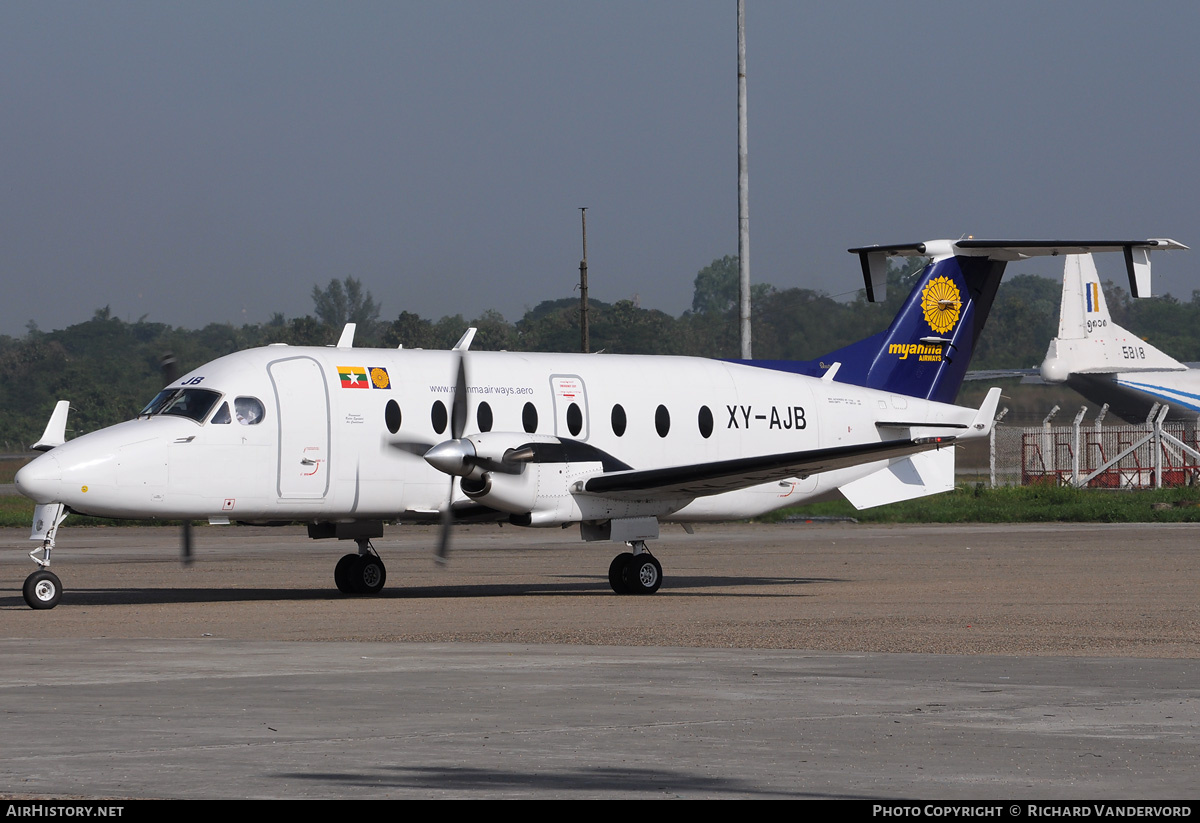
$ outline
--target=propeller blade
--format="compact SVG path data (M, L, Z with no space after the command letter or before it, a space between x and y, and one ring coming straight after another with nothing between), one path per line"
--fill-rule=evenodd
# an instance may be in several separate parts
M185 520L182 525L181 540L181 563L184 567L190 565L192 561L192 522Z
M384 443L389 447L397 450L420 457L423 457L429 450L433 448L436 444L426 441L404 440L388 440L385 438Z
M464 354L460 352L458 358L457 373L454 394L452 399L451 420L451 439L456 440L461 439L466 426L467 418L467 381Z
M449 489L445 504L441 511L441 525L438 544L435 555L435 562L443 565L447 562L452 527L454 518L452 509L457 475L469 473L468 457L474 457L474 445L462 439L467 424L468 388L465 361L465 351L474 333L472 328L453 350L457 353L457 364L454 391L451 401L450 418L450 440L434 446L423 455L434 467L451 475Z
M160 369L164 385L168 386L176 381L179 377L179 371L178 362L173 353L167 352L160 357Z
M440 565L446 565L448 558L451 530L453 525L453 516L452 505L454 494L455 477L451 477L450 485L446 503L441 512L441 524L439 532L439 540L435 555L435 562Z

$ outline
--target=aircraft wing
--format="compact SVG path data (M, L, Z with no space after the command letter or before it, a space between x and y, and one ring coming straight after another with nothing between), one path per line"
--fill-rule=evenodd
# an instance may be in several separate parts
M1034 377L1040 377L1040 370L1036 368L1026 368L1024 369L992 369L968 371L964 377L964 381L991 381L1007 379ZM1022 382L1026 382L1023 378Z
M953 446L955 438L949 436L899 439L879 442L752 457L655 469L614 471L598 475L584 481L582 492L613 497L700 497L732 491L792 477L805 476L877 461L903 457L930 450Z

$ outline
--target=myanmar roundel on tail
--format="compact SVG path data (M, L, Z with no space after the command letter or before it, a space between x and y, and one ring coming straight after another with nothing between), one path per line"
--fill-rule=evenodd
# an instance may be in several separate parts
M949 277L939 276L929 281L922 294L922 307L926 321L937 334L945 334L954 327L960 317L961 296L957 287Z

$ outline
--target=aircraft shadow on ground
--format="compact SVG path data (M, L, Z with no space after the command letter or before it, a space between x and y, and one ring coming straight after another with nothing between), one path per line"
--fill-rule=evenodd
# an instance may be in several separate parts
M391 586L374 596L342 594L333 588L191 588L65 588L59 608L75 606L292 601L354 601L523 597L615 597L605 578L572 578L550 583L500 583L434 586ZM687 576L668 579L658 596L688 596L740 598L752 597L771 598L806 596L796 588L810 584L848 582L837 578L799 578ZM0 597L0 608L27 608L19 593ZM773 591L752 591L769 586Z
M792 789L766 788L735 778L716 777L677 770L642 768L634 770L602 768L528 772L465 767L413 766L391 766L372 769L360 773L314 772L293 772L274 775L281 779L310 781L375 790L392 789L435 790L439 792L511 791L561 792L565 793L619 792L670 796L675 794L742 797L785 797L795 799L878 799L867 795L835 794Z

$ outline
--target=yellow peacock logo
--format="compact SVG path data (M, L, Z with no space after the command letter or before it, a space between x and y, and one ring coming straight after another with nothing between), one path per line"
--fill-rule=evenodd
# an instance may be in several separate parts
M940 276L929 281L922 292L922 307L925 319L931 328L939 334L944 334L954 328L960 317L961 305L961 294L951 278Z

